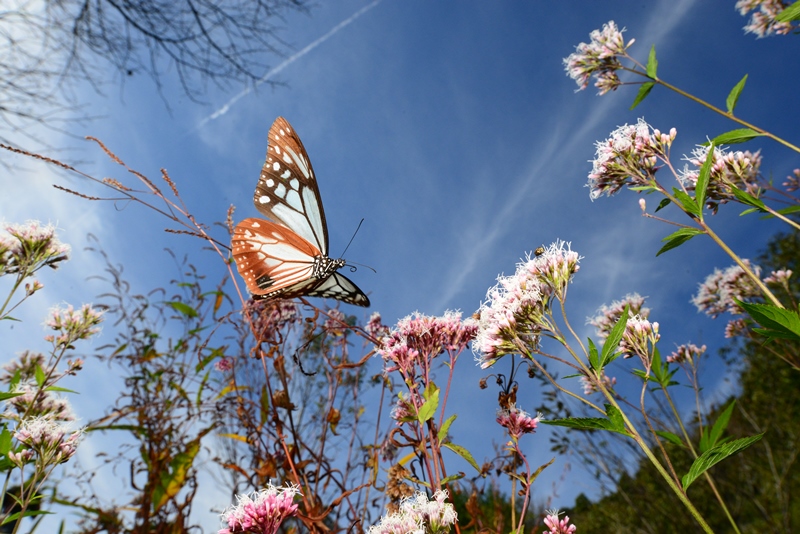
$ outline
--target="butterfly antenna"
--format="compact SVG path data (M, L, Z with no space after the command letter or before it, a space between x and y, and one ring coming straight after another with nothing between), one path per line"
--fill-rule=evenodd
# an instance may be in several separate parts
M350 240L344 250L341 256L339 257L344 257L345 254L349 247L352 243L360 228L364 221L364 218L362 218L358 226Z

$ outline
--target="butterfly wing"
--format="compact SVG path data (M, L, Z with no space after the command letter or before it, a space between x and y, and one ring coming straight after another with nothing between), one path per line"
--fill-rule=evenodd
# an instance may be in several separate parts
M313 245L287 228L273 222L249 217L235 227L232 242L232 254L239 272L244 279L249 290L256 297L265 298L282 294L291 288L295 288L311 282L319 282L313 275L314 258L320 255L320 251Z
M278 117L269 130L267 155L254 196L254 202L257 209L263 214L274 221L281 223L318 249L324 256L328 256L328 237L326 221L315 175L307 154L301 141L289 123L284 118Z
M345 276L337 272L333 272L330 276L322 279L316 280L316 284L299 288L301 290L295 294L293 289L286 290L286 296L313 296L327 298L333 298L351 304L365 307L369 307L370 303L369 299L364 292Z

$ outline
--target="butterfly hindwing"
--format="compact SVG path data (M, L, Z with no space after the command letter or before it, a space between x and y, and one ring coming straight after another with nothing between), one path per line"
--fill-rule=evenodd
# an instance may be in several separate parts
M360 306L369 307L370 303L369 298L351 281L346 277L338 272L334 272L328 277L322 280L309 291L304 292L303 295L337 299L344 302Z
M278 117L269 130L267 155L254 196L255 206L261 213L273 220L281 223L317 247L324 255L328 255L328 238L326 220L314 172L307 154L301 141L294 130L284 118Z

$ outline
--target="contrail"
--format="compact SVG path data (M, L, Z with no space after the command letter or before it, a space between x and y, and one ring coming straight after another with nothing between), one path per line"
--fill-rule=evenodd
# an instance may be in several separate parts
M362 8L346 19L341 22L325 34L288 58L276 67L270 70L251 87L246 88L227 102L213 113L202 120L195 129L195 131L201 128L210 121L214 120L228 112L235 103L242 98L250 93L256 88L267 81L293 63L327 40L342 29L353 22L362 15L379 4L382 0L375 0Z

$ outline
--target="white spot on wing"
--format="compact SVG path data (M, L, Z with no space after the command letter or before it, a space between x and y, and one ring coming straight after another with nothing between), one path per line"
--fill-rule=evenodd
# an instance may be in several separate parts
M267 195L261 195L258 200L260 204L265 204L269 203L270 199Z

